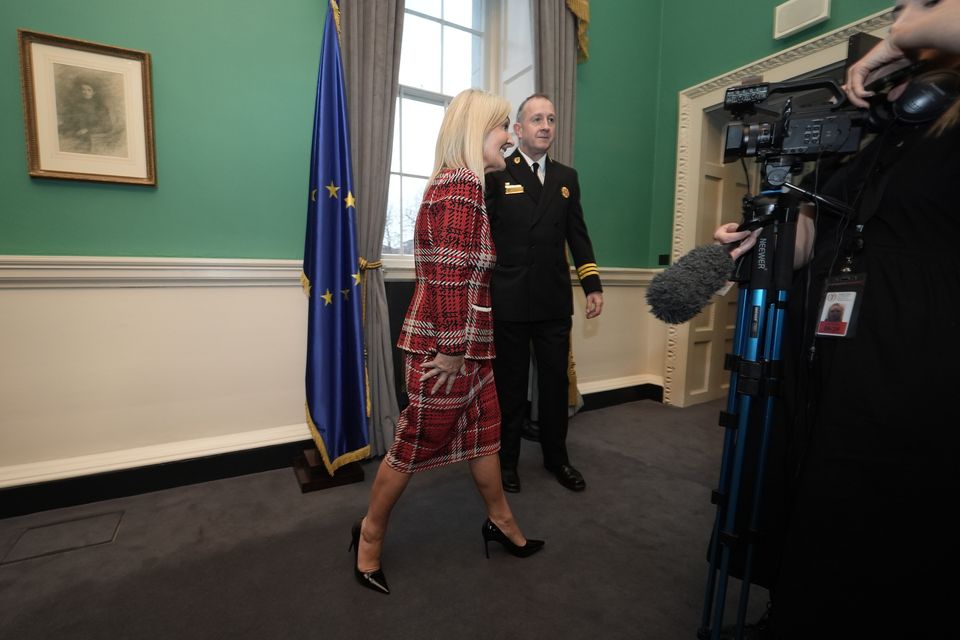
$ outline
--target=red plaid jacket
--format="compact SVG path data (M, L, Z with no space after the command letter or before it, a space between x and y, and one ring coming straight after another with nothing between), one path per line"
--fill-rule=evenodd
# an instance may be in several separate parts
M442 170L426 190L417 218L414 237L415 289L403 323L397 346L407 352L431 354L437 352L454 355L464 354L468 359L489 359L495 356L489 282L496 258L483 196L483 186L476 174L465 168Z

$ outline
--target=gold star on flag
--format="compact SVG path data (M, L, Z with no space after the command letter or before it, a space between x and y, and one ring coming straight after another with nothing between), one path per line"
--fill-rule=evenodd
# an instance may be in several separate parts
M361 278L360 273L354 273L356 274L351 274L355 282L355 286L359 285L361 281Z
M338 192L340 187L335 186L331 180L331 183L325 187L328 190L330 198L338 198Z
M355 203L356 201L352 193L353 192L348 192L348 195L346 196L345 201L347 208L354 207L355 207Z
M324 300L325 302L325 306L332 304L332 302L333 294L327 289L325 294L321 296Z
M349 289L342 289L341 292L346 300L349 300Z

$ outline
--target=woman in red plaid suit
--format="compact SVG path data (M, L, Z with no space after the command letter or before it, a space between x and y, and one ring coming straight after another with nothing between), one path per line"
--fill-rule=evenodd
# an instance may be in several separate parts
M523 558L542 548L543 541L526 539L514 519L502 489L498 453L500 446L500 414L492 371L494 352L489 282L496 259L483 197L483 174L504 168L503 151L510 146L508 103L498 96L472 89L460 93L449 105L438 135L434 170L425 192L416 222L414 245L416 287L397 344L405 353L405 377L410 403L399 416L394 443L382 461L372 487L367 514L353 526L351 543L355 553L355 576L362 585L383 593L390 593L379 561L390 512L415 472L466 460L489 515L482 528L484 543L499 542L512 554Z

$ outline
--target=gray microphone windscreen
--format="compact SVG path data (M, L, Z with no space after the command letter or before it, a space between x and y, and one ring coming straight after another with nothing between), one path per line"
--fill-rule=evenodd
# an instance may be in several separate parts
M729 254L730 249L728 245L714 244L695 248L652 279L646 295L646 299L655 317L669 324L681 324L695 317L710 301L713 295L723 287L730 278L734 263Z

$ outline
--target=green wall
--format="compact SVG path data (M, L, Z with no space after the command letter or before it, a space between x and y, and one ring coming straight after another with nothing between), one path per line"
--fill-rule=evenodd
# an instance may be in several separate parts
M219 257L300 259L302 253L308 161L316 76L326 3L322 0L204 0L198 1L12 0L0 3L0 159L0 254ZM673 205L678 91L891 6L890 0L834 0L830 21L781 42L771 38L773 10L779 0L596 0L591 5L590 60L578 68L576 164L581 174L585 209L601 266L649 267L670 250ZM158 181L157 188L28 178L26 168L16 35L17 27L147 51L152 54Z
M659 255L670 253L675 185L678 94L682 90L892 6L892 0L833 0L830 20L779 42L772 38L774 9L783 0L596 0L591 3L590 59L578 69L575 161L581 176L585 211L600 266L656 267ZM731 212L730 219L736 219L740 212Z
M601 270L606 266L634 267L649 264L652 181L658 102L660 43L660 0L595 0L591 5L591 21L589 27L589 59L578 67L574 163L580 175L584 213Z
M294 258L302 256L310 146L317 71L326 3L321 0L210 0L116 1L108 0L10 0L0 4L0 141L4 150L0 157L0 254ZM17 27L150 52L152 60L158 187L32 179L27 176L16 33Z

